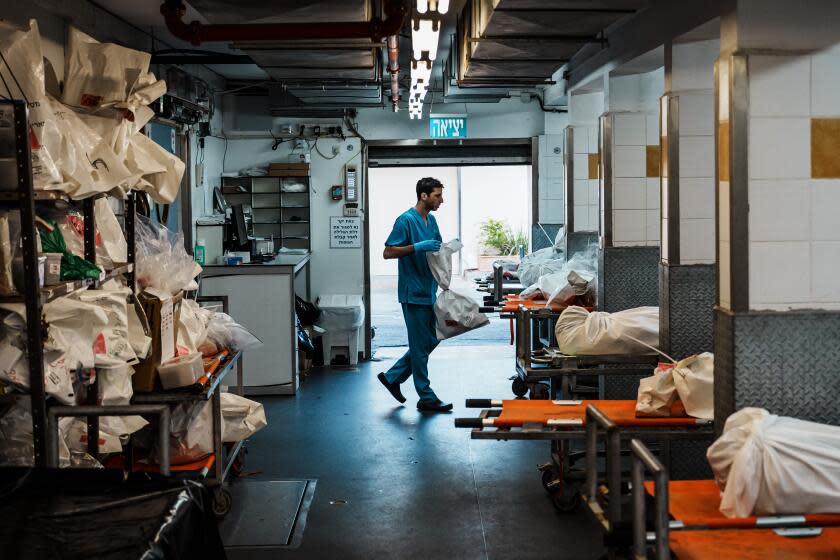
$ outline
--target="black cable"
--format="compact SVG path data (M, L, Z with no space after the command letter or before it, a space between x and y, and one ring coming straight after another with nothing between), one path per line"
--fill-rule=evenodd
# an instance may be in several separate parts
M19 89L24 100L29 106L29 101L23 89L17 79L11 67L3 54L2 50L0 50L0 58L8 69L10 75ZM4 83L5 86L5 80Z
M561 109L550 107L547 108L544 103L543 97L539 94L534 94L534 96L538 101L540 107L543 112L552 113L568 113L568 108Z

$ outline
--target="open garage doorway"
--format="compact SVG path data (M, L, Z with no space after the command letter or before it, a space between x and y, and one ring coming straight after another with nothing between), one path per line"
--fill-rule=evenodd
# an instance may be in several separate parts
M368 178L368 204L371 299L371 325L375 332L371 349L407 346L407 337L397 294L397 260L384 260L382 253L384 245L396 218L416 202L415 186L420 177L435 177L444 184L444 202L435 215L443 240L460 239L465 247L453 259L453 290L472 297L481 305L484 293L478 291L474 279L489 274L494 260L502 258L519 261L519 243L528 251L532 214L532 172L530 164L514 165L455 165L379 167L370 167ZM479 345L496 343L507 344L510 339L509 322L491 314L489 325L443 342L447 345ZM487 244L489 234L495 238L503 237L514 241L502 256L497 247Z

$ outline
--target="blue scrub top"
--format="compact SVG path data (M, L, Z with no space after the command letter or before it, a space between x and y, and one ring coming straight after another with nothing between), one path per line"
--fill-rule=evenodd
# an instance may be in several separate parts
M431 273L425 253L415 253L398 258L398 299L400 303L427 305L433 305L436 299L437 283ZM428 224L424 221L423 217L412 207L397 218L392 231L385 243L386 246L403 246L412 245L425 240L442 240L435 218L431 214L427 214Z

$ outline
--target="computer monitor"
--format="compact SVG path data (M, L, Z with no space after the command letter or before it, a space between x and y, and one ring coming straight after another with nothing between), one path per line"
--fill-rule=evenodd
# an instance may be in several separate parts
M222 191L220 187L215 187L213 195L214 204L214 208L220 213L225 214L228 207L228 203L224 197Z
M244 208L242 204L235 205L231 205L232 213L231 217L234 230L236 236L236 240L240 247L246 245L248 241L247 227L246 222Z

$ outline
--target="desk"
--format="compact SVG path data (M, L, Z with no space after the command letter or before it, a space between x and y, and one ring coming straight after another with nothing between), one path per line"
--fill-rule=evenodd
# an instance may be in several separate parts
M295 306L295 294L309 300L309 266L310 254L281 254L271 261L260 264L249 264L236 266L210 265L205 267L201 277L200 294L211 296L227 295L230 315L262 341L264 346L246 352L244 372L244 395L295 395L298 384L298 363Z

